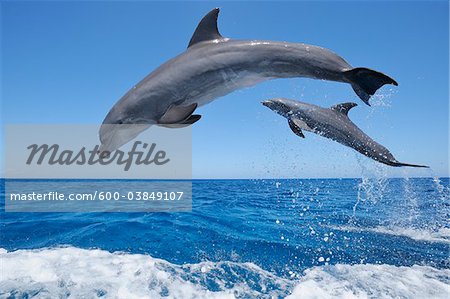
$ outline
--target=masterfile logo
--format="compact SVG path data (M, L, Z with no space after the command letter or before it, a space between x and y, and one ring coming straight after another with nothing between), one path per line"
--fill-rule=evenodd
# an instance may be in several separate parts
M135 139L111 152L100 151L98 132L99 125L64 125L7 125L5 132L5 211L10 212L153 212L160 211L171 212L190 211L192 206L192 141L190 128L169 129L153 126Z
M135 141L130 151L126 152L120 150L116 150L111 153L104 154L99 152L100 146L96 145L93 149L89 150L84 147L78 150L66 149L61 150L58 144L49 145L45 144L40 145L32 144L26 148L30 150L30 154L26 162L27 166L33 163L40 165L44 163L51 165L73 165L71 164L82 165L86 164L91 165L99 164L102 165L107 165L115 163L124 167L124 171L129 171L133 164L140 165L163 165L171 161L167 156L166 151L162 150L156 150L156 143L149 144L139 141Z
M6 144L5 178L50 179L177 179L187 180L192 178L192 136L190 127L184 128L170 129L153 126L142 134L136 139L111 152L100 152L100 143L98 137L98 125L6 125Z

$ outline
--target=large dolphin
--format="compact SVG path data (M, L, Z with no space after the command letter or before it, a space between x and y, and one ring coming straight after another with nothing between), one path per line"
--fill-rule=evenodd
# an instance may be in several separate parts
M218 7L207 14L200 22L193 35L185 52L163 64L126 93L111 109L104 120L100 132L101 149L111 152L129 141L151 125L162 125L170 127L188 126L199 120L201 116L193 114L196 108L240 88L251 86L263 81L278 78L304 77L349 83L360 98L368 105L371 96L384 84L397 84L395 80L379 72L365 68L354 68L342 58L329 50L316 46L298 43L252 40L234 40L222 37L217 29Z
M350 102L335 105L330 108L324 108L314 105L293 100L280 98L263 101L263 105L267 107L288 119L288 123L292 131L297 135L304 138L302 130L312 132L330 139L352 148L366 156L381 163L392 166L429 167L425 166L398 162L391 153L383 146L377 143L357 127L348 117L348 111L358 104Z

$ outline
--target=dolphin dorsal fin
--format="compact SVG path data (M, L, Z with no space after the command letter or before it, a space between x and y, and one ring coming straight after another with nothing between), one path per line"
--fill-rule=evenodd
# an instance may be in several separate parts
M215 8L211 11L206 15L205 15L198 25L189 43L188 48L197 43L205 41L214 40L222 40L223 38L218 30L217 23L218 16L219 12L219 8Z
M345 115L348 115L349 110L354 107L358 105L357 104L352 102L345 102L347 103L343 103L335 105L330 108L331 109L335 111L339 112Z

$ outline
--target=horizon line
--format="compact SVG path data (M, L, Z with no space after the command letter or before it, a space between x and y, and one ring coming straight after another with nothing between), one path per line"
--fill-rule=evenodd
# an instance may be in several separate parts
M365 177L325 177L285 178L203 178L181 179L156 179L134 178L10 178L0 177L0 180L60 180L124 180L147 181L208 181L241 180L351 180L362 179ZM450 179L450 176L424 176L402 177L394 176L396 177L386 177L386 179L436 179L434 178L443 179ZM366 176L372 178L380 178L377 176Z

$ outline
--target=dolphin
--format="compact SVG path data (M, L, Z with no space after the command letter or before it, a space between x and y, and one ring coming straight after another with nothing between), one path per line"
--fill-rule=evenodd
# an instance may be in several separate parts
M193 113L197 108L238 89L251 86L263 81L278 78L303 77L349 83L360 98L368 105L370 97L382 86L386 84L398 85L395 80L379 72L365 68L353 68L342 58L329 50L316 46L299 43L253 40L235 40L223 37L218 30L217 23L219 8L214 8L200 21L190 41L186 51L163 64L130 89L112 108L105 118L99 132L102 150L112 151L124 144L152 125L160 125L173 128L188 126L199 120L201 116Z
M388 149L373 140L360 129L349 119L348 114L349 110L358 104L350 102L335 105L330 108L323 108L315 105L284 98L276 98L268 100L262 102L263 105L267 107L288 119L289 126L294 133L300 137L305 138L302 130L312 132L330 139L349 147L374 160L384 164L397 167L401 166L420 167L428 168L428 166L410 164L398 162Z

